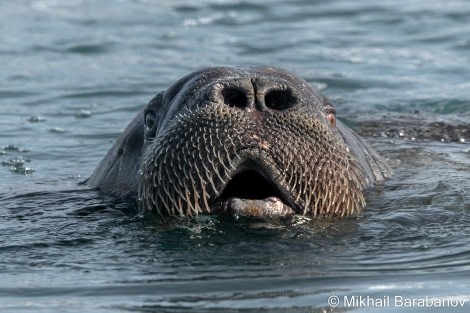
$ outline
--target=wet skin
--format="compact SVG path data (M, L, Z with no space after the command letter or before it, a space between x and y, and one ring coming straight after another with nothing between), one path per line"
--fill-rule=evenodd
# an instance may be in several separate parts
M234 68L220 67L203 69L187 75L153 98L128 126L86 183L110 192L133 195L139 198L140 209L166 216L191 216L203 213L243 215L261 217L281 217L295 214L331 216L344 216L360 211L365 204L363 193L365 187L384 180L391 172L390 167L363 139L336 119L336 110L328 99L313 89L302 79L284 70L270 67L250 67Z

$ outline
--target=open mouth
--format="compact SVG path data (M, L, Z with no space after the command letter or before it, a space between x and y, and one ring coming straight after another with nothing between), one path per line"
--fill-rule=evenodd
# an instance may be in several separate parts
M256 166L244 164L237 172L225 187L219 198L218 205L213 212L218 214L223 213L238 216L263 217L280 217L294 215L295 213L293 201L288 198L290 198L263 170Z

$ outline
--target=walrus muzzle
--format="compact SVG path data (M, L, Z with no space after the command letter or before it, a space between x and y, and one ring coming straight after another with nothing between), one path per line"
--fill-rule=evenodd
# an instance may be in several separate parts
M215 68L198 71L183 78L166 91L157 95L140 115L138 124L143 135L140 154L132 160L139 163L139 175L137 179L139 203L141 210L155 212L161 215L193 216L202 213L227 213L241 215L270 217L304 214L331 216L335 215L344 216L360 211L365 203L362 191L367 185L381 180L390 173L390 169L383 159L359 137L335 118L336 110L326 98L315 91L303 80L285 71L267 67L257 68ZM121 140L121 149L115 149L121 156L121 167L126 157L126 147L131 144L128 140ZM128 139L136 130L137 126L133 126L129 132Z

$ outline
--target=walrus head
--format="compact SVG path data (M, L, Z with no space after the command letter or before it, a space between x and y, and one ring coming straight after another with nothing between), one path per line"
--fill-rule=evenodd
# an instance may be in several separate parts
M137 179L131 178L128 187L106 188L111 185L109 178L99 179L106 171L101 170L89 179L97 185L113 191L137 191L141 210L166 215L192 216L202 213L232 213L253 216L283 216L295 214L328 215L347 215L361 210L365 203L362 191L367 185L381 180L390 173L389 167L375 151L353 132L336 119L336 111L332 104L308 85L304 80L286 71L270 67L238 68L219 67L200 70L182 78L166 91L157 95L138 116L119 145L111 155L120 155L119 167L136 167L136 162L140 164ZM114 177L114 186L127 185Z

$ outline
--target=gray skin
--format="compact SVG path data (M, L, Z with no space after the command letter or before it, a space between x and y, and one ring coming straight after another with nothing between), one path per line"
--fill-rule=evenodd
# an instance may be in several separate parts
M130 123L85 184L110 192L138 197L140 209L144 212L154 212L163 216L192 216L204 213L227 214L260 217L281 217L297 214L320 216L344 216L360 211L365 204L363 190L367 186L382 181L391 174L390 168L381 156L353 131L336 119L336 110L328 100L309 86L304 80L284 70L270 67L244 67L238 68L219 67L199 70L182 78L165 91L158 94Z

